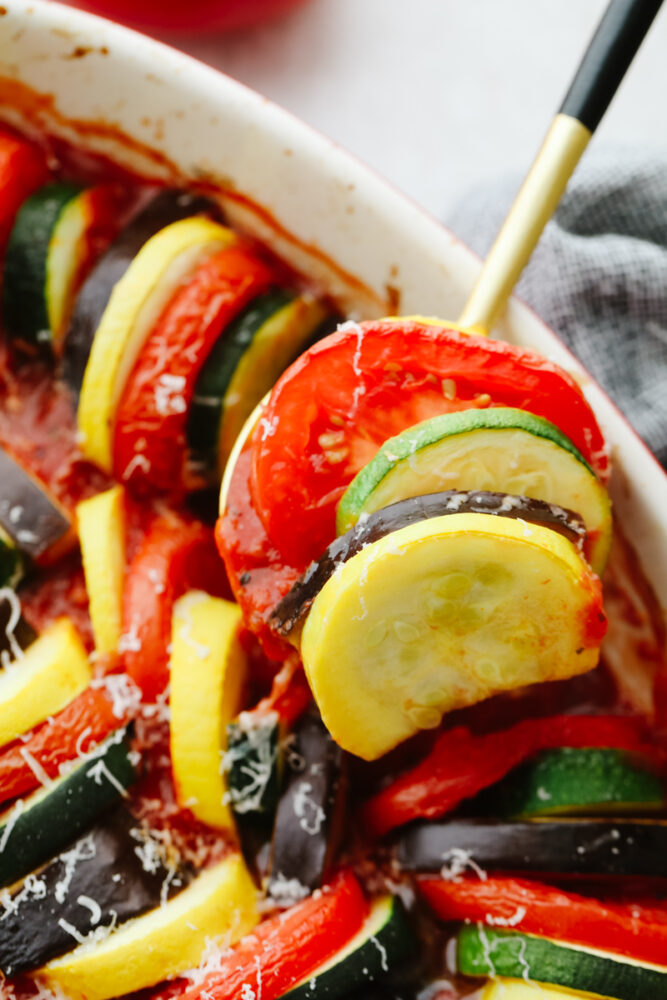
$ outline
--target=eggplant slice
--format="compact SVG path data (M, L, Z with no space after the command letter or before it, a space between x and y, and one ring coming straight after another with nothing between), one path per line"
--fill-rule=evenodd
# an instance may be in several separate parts
M347 786L345 778L345 755L333 740L315 710L311 710L299 719L286 747L285 762L285 785L277 807L267 888L268 893L279 905L288 906L307 895L320 886L333 857L341 833Z
M9 977L38 968L51 959L73 950L85 936L105 933L124 922L158 906L185 887L190 875L168 856L161 844L123 807L118 807L44 868L28 877L4 901L5 911L0 923L0 970Z
M408 829L398 842L397 857L403 870L426 873L443 873L443 878L456 878L465 873L500 872L508 874L525 873L535 877L545 874L567 877L667 877L667 822L615 819L543 820L508 822L478 819L463 819L446 823L420 823Z
M430 518L459 513L482 513L523 520L550 528L565 536L581 551L586 537L586 530L582 518L576 512L548 503L526 497L486 491L458 491L452 490L400 500L366 517L328 546L321 558L310 566L275 608L270 619L270 625L280 635L287 638L303 623L316 596L338 567L360 552L365 546L395 531Z
M62 507L49 496L45 486L32 476L6 452L0 448L0 480L2 484L0 498L0 526L20 552L36 563L44 565L54 561L74 544L75 536L70 518Z
M218 205L205 196L181 189L168 189L159 192L128 224L96 264L79 291L65 338L63 376L78 399L95 334L114 287L123 275L140 249L150 238L167 225L185 218L204 214L219 222L222 214Z
M21 651L26 649L37 637L37 633L21 614L21 605L18 596L11 588L4 587L0 589L0 668L20 657Z

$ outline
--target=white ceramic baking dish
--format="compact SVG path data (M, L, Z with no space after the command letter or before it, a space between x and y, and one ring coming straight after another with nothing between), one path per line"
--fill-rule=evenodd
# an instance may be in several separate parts
M218 193L232 223L261 238L358 316L419 312L456 318L480 265L478 259L447 230L336 145L258 95L221 74L147 38L74 9L41 0L7 0L0 10L0 117L24 130L45 129L152 177L204 184ZM660 620L667 608L667 477L619 412L558 339L521 301L514 299L498 327L497 335L540 351L575 374L595 410L612 449L614 470L611 489L618 523L624 529L658 600L653 604L633 557L620 549L612 560L611 573L617 586L607 586L607 605L612 623L606 655L620 677L624 693L643 709L651 708L651 675L666 650Z

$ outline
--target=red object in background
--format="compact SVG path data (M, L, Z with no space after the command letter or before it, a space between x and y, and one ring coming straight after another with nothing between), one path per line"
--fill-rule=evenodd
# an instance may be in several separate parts
M186 4L172 0L78 0L74 5L140 30L186 34L192 34L202 31L225 31L246 27L283 13L305 1L303 0L190 0Z

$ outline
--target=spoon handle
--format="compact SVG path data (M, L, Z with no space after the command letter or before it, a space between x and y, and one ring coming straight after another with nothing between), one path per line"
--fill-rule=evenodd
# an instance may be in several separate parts
M661 5L662 0L611 0L575 75L574 79L488 255L475 285L459 319L459 326L478 333L488 333L498 315L506 303L546 224L556 209L573 171L610 102Z

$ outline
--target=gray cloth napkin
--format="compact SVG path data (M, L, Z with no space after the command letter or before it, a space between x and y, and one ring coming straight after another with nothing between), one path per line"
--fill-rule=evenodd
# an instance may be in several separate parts
M593 149L585 154L555 215L547 227L517 287L517 291L559 335L616 402L663 465L667 468L667 155ZM486 254L504 218L521 179L514 176L472 192L462 200L446 224L481 256Z

